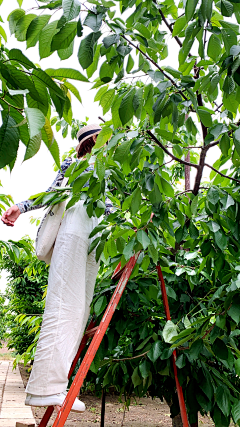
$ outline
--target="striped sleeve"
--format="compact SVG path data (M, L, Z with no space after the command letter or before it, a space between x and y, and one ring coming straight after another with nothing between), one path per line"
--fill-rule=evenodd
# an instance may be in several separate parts
M72 158L68 156L63 162L61 166L61 168L58 172L56 177L51 185L45 192L49 192L53 190L53 187L60 187L62 183L64 176L65 173L67 169L71 164L72 162ZM26 200L16 204L18 207L21 213L23 213L43 207L43 205L41 204L31 206L34 201L34 199L30 199L32 200Z

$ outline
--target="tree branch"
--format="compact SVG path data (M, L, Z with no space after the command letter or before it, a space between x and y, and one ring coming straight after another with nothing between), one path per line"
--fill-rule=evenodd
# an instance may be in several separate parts
M240 180L234 178L229 176L225 175L212 166L206 163L203 163L205 164L203 165L208 167L217 173L221 176L230 180L232 180L240 184Z
M161 16L163 21L168 28L171 33L173 33L173 30L171 26L168 22L163 13L161 9L159 9L159 12ZM174 36L174 38L180 47L182 47L182 43L178 37L176 36ZM189 56L192 56L190 53Z
M166 73L164 71L157 63L144 52L136 45L124 35L122 33L121 37L123 38L131 45L137 50L160 71L161 71L165 78L167 78L178 91L178 93L180 93L185 100L189 100L188 99L180 89L173 79Z
M168 150L165 147L155 136L150 130L148 130L146 131L151 138L153 140L162 148L164 152L168 155L174 160L182 164L189 166L195 167L197 170L199 167L199 166L195 164L188 162L178 158L175 156Z

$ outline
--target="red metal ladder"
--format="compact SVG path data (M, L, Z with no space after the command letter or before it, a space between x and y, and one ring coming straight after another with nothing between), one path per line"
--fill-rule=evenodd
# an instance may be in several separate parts
M93 336L93 338L79 368L61 408L59 411L52 427L64 427L66 421L75 400L79 393L81 387L93 360L104 336L117 306L120 300L140 253L138 253L131 257L125 267L121 269L121 264L118 265L113 274L112 279L119 280L113 295L98 327L94 327L96 323L92 320L89 325L82 340L78 351L71 366L68 377L70 378L74 370L78 360L89 338ZM184 427L188 427L189 426L184 398L182 388L178 380L176 362L176 351L174 351L172 359L177 390L183 426ZM167 320L171 319L166 289L161 269L161 268L158 264L157 269L160 282L166 316ZM49 420L54 410L53 405L47 408L39 426L40 427L46 427Z

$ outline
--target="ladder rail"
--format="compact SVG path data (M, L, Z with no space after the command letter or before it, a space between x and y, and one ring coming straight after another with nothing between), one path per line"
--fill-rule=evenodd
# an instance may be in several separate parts
M89 369L97 351L99 347L107 329L124 290L139 256L140 252L132 256L126 265L117 286L105 312L97 330L93 338L85 356L77 373L75 377L68 393L59 412L53 425L53 427L63 427L81 387Z

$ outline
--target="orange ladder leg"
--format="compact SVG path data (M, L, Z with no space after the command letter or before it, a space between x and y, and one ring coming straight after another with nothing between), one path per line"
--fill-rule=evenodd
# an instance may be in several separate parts
M130 258L123 271L120 279L108 306L98 327L93 338L86 354L80 366L67 395L52 427L63 427L68 416L85 378L93 360L108 327L117 306L132 272L138 258L139 252Z
M176 350L174 350L173 353L172 358L174 373L179 402L180 410L183 426L183 427L187 427L189 426L186 408L182 388L179 382L177 372L176 360L177 356L176 354ZM168 300L165 284L160 265L157 266L158 276L160 281L163 300L164 307L167 320L171 320L171 318Z

